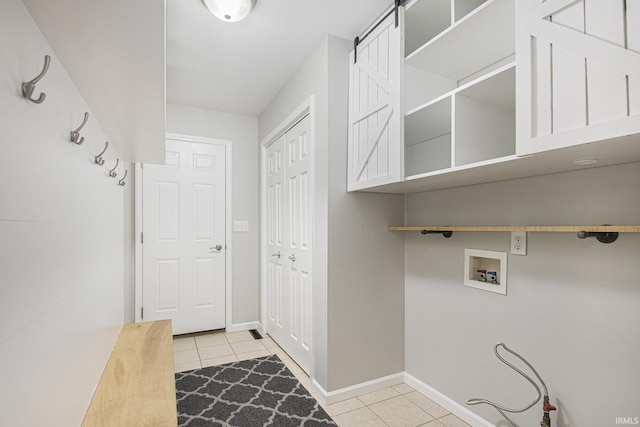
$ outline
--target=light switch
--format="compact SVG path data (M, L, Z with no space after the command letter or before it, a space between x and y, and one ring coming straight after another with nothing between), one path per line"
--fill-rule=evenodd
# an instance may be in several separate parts
M234 232L248 232L249 230L249 222L247 221L234 221Z

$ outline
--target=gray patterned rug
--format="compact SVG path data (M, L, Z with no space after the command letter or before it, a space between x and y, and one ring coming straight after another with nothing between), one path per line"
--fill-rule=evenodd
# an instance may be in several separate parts
M270 426L275 427L338 427L331 418L275 354L265 357L183 372L175 374L177 399L178 423L180 427L194 427L217 426L252 427Z

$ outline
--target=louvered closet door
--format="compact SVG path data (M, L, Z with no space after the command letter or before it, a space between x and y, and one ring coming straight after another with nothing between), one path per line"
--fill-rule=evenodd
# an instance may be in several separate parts
M401 35L404 27L404 9L399 7L399 25L395 28L395 18L393 13L357 46L357 59L352 51L350 58L348 154L348 190L351 191L403 180L403 159L404 151L402 134L403 124L403 110L401 104L401 74L404 52Z
M518 112L518 154L522 155L617 137L640 132L640 2L632 0L528 0L517 3L518 17L518 97L520 101Z

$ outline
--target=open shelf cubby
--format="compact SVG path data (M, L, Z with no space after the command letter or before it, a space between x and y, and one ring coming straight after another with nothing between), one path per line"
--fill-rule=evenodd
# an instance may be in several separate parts
M407 4L405 16L405 55L410 54L451 26L452 22L451 15L452 9L451 4L451 0L415 0Z
M515 12L513 0L497 0L477 1L470 0L460 3L459 7L454 7L454 12L464 14L463 17L413 51L411 49L416 42L412 36L409 42L409 49L405 49L409 54L406 58L406 64L453 80L459 81L512 54L515 50ZM433 2L422 1L418 1L406 13L411 16L411 9L418 7L416 11L424 9ZM406 22L407 33L418 31L411 28L414 17L409 17ZM480 5L469 11L474 4ZM440 0L432 3L440 5Z
M454 139L454 166L466 165L516 154L515 153L515 65L510 65L487 78L460 90L455 94L454 107L455 114Z
M421 174L451 167L452 139L452 96L446 96L427 105L416 111L405 116L405 175L409 176Z

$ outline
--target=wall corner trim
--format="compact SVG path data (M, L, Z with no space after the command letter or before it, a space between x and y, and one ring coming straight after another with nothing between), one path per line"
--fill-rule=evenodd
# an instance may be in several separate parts
M320 400L325 404L331 404L373 392L392 386L402 384L406 374L402 372L372 380L340 389L328 392L314 379L312 380L312 384L315 389Z
M454 415L471 425L475 427L495 427L495 425L482 418L462 405L430 386L411 375L405 372L404 375L404 382L433 401L449 411Z

